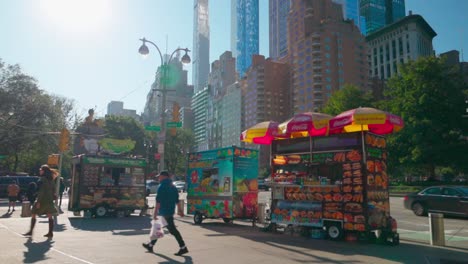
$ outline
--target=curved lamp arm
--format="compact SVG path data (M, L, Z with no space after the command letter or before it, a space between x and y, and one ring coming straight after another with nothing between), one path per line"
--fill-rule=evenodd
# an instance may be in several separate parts
M141 39L140 39L143 43L141 47L139 49L139 53L143 55L147 55L149 52L149 50L147 46L146 47L146 43L149 43L153 45L157 50L160 56L161 61L161 65L165 63L164 62L162 54L159 48L155 43L144 38L143 38Z

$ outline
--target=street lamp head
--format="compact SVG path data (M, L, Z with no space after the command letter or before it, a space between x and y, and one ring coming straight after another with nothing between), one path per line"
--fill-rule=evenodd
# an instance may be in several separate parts
M145 39L142 39L143 43L140 47L138 51L141 55L145 56L149 54L149 50L145 43Z
M181 61L184 64L189 64L191 61L191 59L189 55L188 54L189 50L190 51L187 47L185 50L185 54L182 56Z

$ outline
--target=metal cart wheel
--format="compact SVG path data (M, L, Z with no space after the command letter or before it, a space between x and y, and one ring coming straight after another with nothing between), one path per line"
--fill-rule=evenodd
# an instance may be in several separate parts
M98 217L103 217L107 215L108 211L108 209L106 205L99 205L94 208L94 214Z
M327 233L328 237L332 240L340 240L343 236L343 230L339 225L335 224L331 224L327 226Z
M198 225L199 224L201 224L203 220L203 216L200 212L196 212L194 215L194 223Z

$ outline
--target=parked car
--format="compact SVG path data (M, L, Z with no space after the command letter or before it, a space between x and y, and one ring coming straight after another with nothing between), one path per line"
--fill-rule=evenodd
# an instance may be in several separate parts
M7 197L7 192L8 184L9 186L13 180L20 187L20 191L18 197L18 201L20 201L24 200L28 187L30 182L35 182L37 183L39 181L40 177L36 176L0 176L0 197Z
M463 216L468 216L468 186L432 186L421 191L404 196L404 206L405 208L413 211L415 215L421 216L425 215L429 212L441 213L450 215Z
M185 192L186 186L186 185L185 181L174 181L173 183L175 187L176 187L179 192Z
M146 191L147 195L153 194L157 193L157 190L159 186L159 182L152 180L147 180L146 183Z

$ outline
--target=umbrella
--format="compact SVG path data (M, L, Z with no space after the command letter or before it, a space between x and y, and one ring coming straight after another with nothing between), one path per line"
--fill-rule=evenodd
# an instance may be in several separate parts
M286 129L285 134L291 137L321 136L327 135L328 129L329 120L333 118L331 115L321 113L313 112L307 112L294 115L290 120L286 121Z
M242 132L240 139L242 142L260 144L271 144L272 140L273 140L281 135L281 132L279 128L279 123L274 121L266 121L257 124L249 128Z
M347 132L368 131L380 135L389 134L401 130L404 125L402 118L393 114L378 109L367 107L361 107L353 109L344 112L331 119L329 123L330 134L334 134L343 132Z

